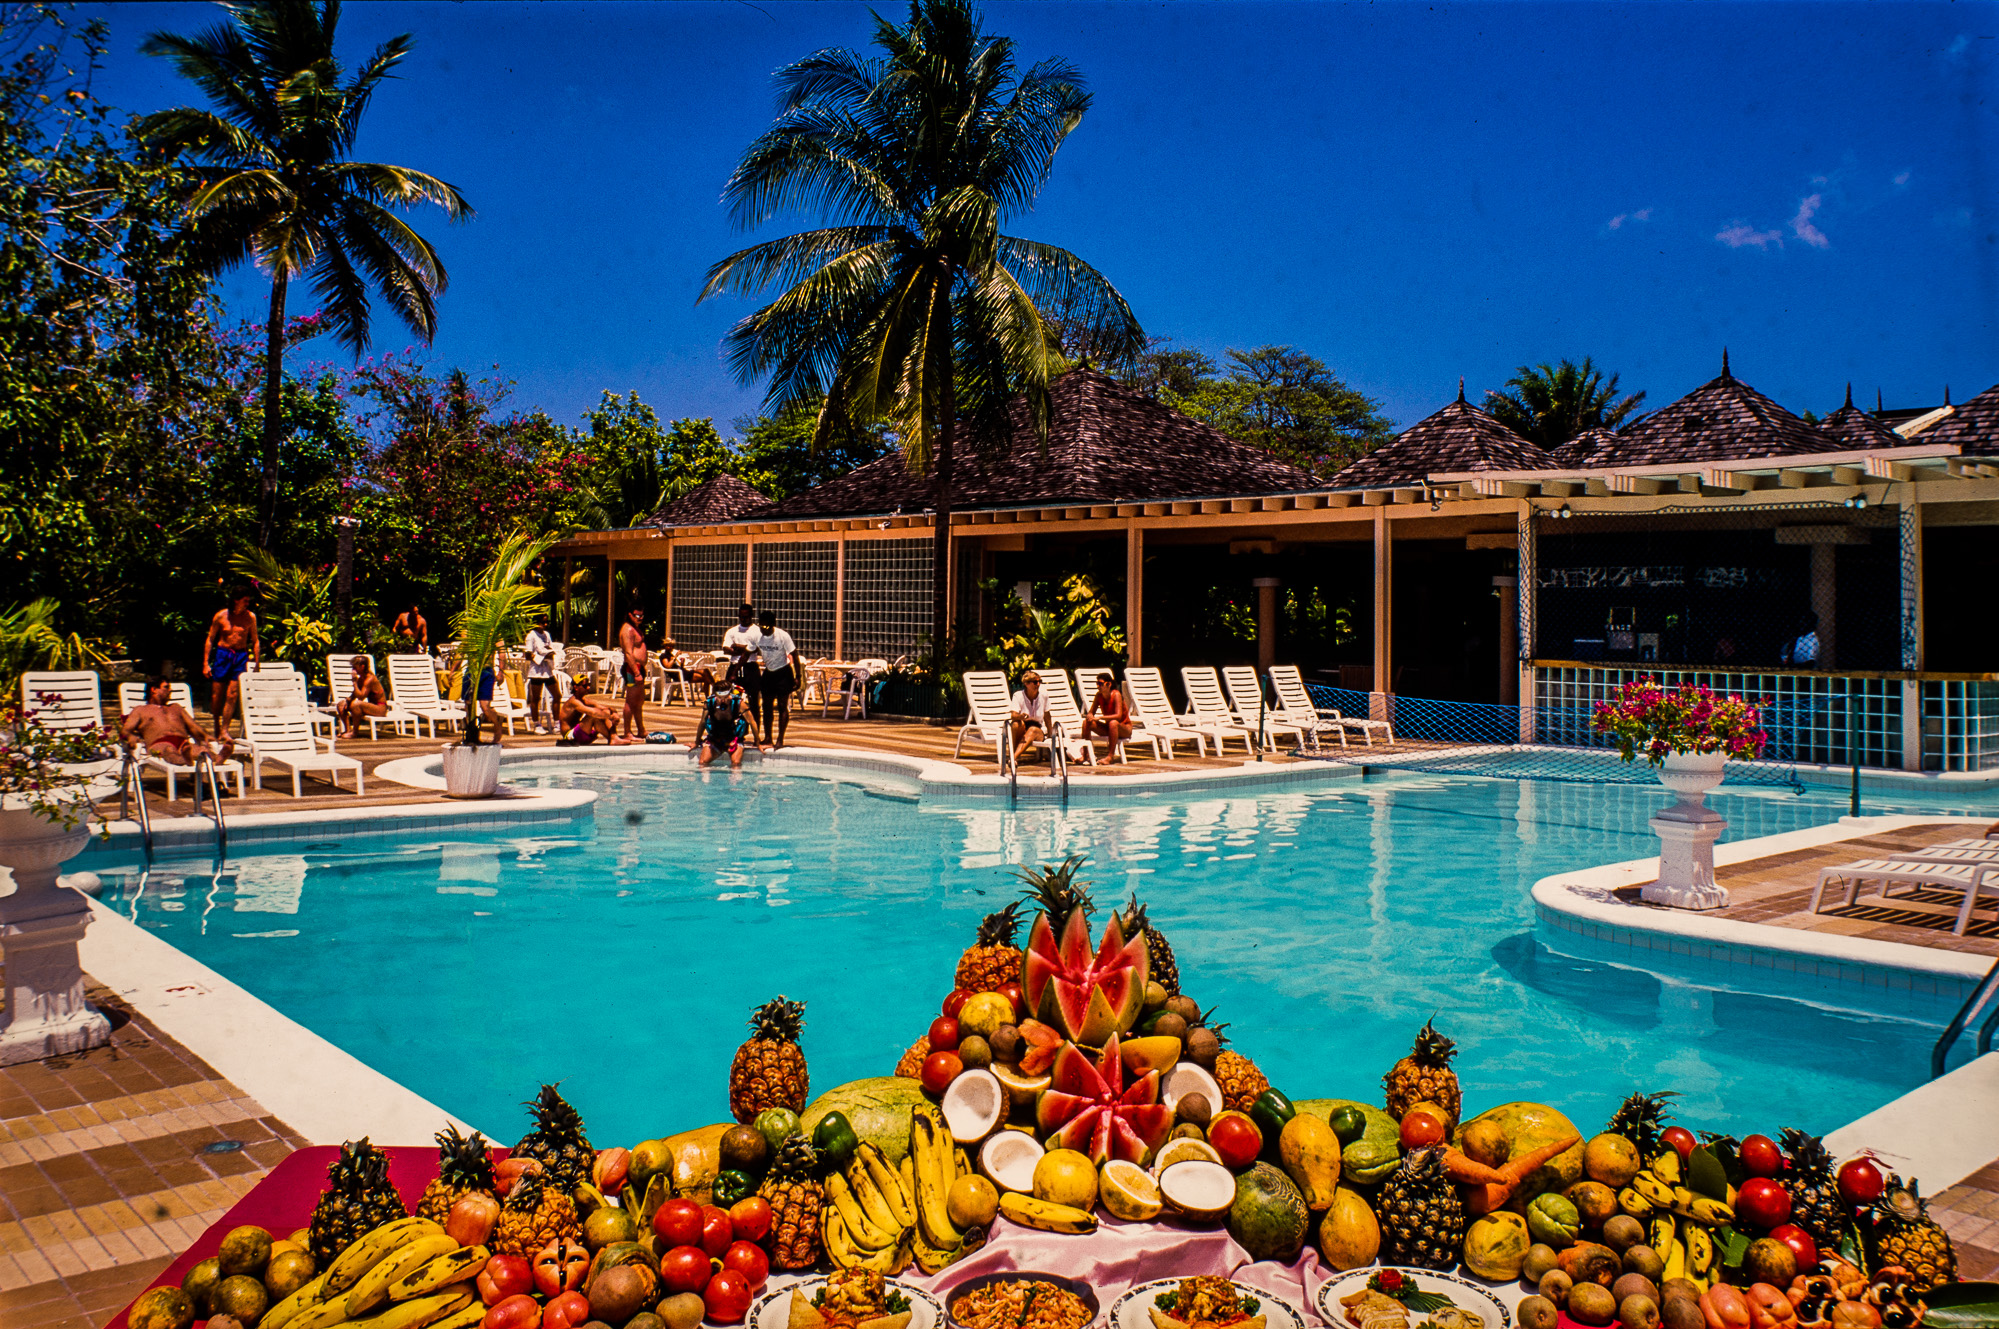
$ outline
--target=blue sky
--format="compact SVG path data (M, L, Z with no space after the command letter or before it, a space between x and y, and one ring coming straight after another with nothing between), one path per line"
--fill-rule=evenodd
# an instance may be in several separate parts
M1010 229L1074 249L1110 276L1150 332L1209 350L1287 342L1313 352L1405 426L1451 399L1461 375L1474 399L1523 363L1589 354L1659 406L1713 376L1726 343L1737 374L1796 410L1830 411L1850 378L1863 404L1961 400L1999 380L1998 7L1978 4L1448 5L996 3L985 18L1030 61L1061 55L1086 72L1097 103L1063 150L1037 210ZM605 391L636 391L665 416L713 416L722 426L760 401L722 365L719 338L749 306L731 299L693 303L708 264L745 243L718 202L730 166L772 116L771 70L822 46L867 43L868 7L837 3L606 3L349 4L341 26L350 63L398 31L415 35L416 52L376 101L356 154L430 170L459 186L479 212L462 228L420 215L451 270L434 361L517 380L515 402L573 422ZM145 32L214 23L211 4L103 5L114 46L97 91L112 104L141 112L193 99L164 62L135 53ZM228 283L232 311L259 317L268 288L251 273ZM411 338L384 315L375 348L398 349Z

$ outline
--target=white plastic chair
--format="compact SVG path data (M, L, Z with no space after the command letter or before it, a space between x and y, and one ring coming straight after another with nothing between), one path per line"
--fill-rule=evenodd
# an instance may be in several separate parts
M198 780L198 767L170 760L141 742L134 745L134 752L142 770L156 770L164 776L168 801L176 800L178 779ZM122 716L147 703L147 685L143 682L124 682L119 684L119 701ZM242 763L232 756L228 761L214 761L215 772L225 788L233 774L237 798L244 797ZM191 688L184 682L171 682L169 686L168 704L179 706L191 716L193 712Z
M492 703L494 710L506 721L510 737L516 733L515 721L527 719L530 714L524 698L514 696L505 668L495 666L495 684Z
M1225 698L1215 669L1210 666L1183 666L1181 672L1190 710L1182 717L1182 722L1203 727L1216 742L1218 756L1223 754L1223 740L1227 737L1242 737L1248 755L1254 757L1256 750L1256 731L1236 719ZM1297 736L1299 732L1295 726L1266 726L1266 733L1281 728Z
M1165 759L1171 755L1170 746L1162 747L1162 741L1157 734L1148 731L1138 724L1135 715L1128 715L1127 723L1131 724L1133 732L1128 739L1106 739L1108 758L1127 765L1131 759L1128 750L1129 744L1137 742L1150 743L1153 760ZM1076 693L1082 702L1093 703L1097 676L1112 672L1105 667L1076 669L1073 673Z
M436 673L431 657L419 654L398 654L389 656L388 691L396 707L409 714L413 721L429 722L432 737L437 737L439 724L449 727L463 724L464 704L458 701L446 701L439 693Z
M352 694L351 661L356 658L367 659L371 672L376 668L372 656L365 653L330 655L326 657L330 683L329 694L335 699L333 703L319 709L337 719L339 702ZM417 717L401 709L387 693L385 687L386 712L380 716L361 716L369 724L371 740L379 740L379 728L387 724L400 737L406 724L415 732L418 727Z
M1073 759L1081 759L1092 765L1097 764L1094 744L1083 737L1083 720L1081 711L1071 687L1069 673L1062 669L1046 668L1035 671L1042 680L1042 691L1049 720L1059 727L1065 743L1065 752ZM1046 740L1038 746L1050 747L1052 740Z
M968 671L962 676L971 715L958 732L952 759L957 760L968 735L976 736L979 742L993 744L996 764L1004 767L1006 750L1011 741L1010 719L1012 694L1003 671Z
M1881 898L1888 899L1892 885L1926 886L1962 892L1962 901L1952 933L1963 936L1979 896L1989 891L1999 895L1999 867L1990 862L1924 863L1895 858L1861 860L1820 870L1808 912L1818 914L1828 881L1836 878L1845 882L1845 907L1854 904L1862 881L1876 881Z
M1269 674L1280 708L1290 717L1302 723L1305 716L1314 716L1340 726L1342 746L1346 746L1345 734L1349 730L1358 730L1372 748L1375 733L1380 733L1391 747L1396 742L1392 726L1388 721L1343 716L1337 709L1315 707L1303 681L1302 674L1296 666L1272 666Z
M1125 673L1125 688L1131 709L1135 737L1144 736L1156 743L1163 742L1170 759L1176 741L1191 741L1196 745L1198 756L1206 756L1206 729L1184 723L1174 712L1165 692L1160 671L1153 667L1129 667ZM1219 755L1220 741L1218 737L1217 746Z
M35 711L35 719L47 729L65 732L76 732L103 725L99 675L93 671L31 671L23 673L21 682L23 707Z
M357 796L364 793L363 766L358 760L338 754L329 739L323 752L312 732L309 714L302 697L287 688L246 687L242 692L245 728L256 746L251 758L254 788L262 789L262 763L269 761L291 772L295 797L302 797L301 775L306 772L324 772L337 789L341 770L353 770Z
M870 667L870 662L863 661L844 673L837 689L822 689L822 719L826 718L826 714L834 700L842 701L843 721L850 718L857 705L863 720L868 718L868 694L871 677L877 670ZM873 664L885 667L885 662L873 660Z

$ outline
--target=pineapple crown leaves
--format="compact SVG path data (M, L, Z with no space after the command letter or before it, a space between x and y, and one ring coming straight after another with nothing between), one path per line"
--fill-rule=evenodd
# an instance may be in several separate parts
M1018 913L1021 901L1015 901L1004 908L984 916L978 926L975 944L981 946L995 946L1012 947L1016 945L1019 924Z
M1606 1132L1623 1136L1635 1143L1643 1157L1651 1158L1660 1146L1663 1127L1670 1117L1666 1110L1667 1100L1678 1095L1677 1091L1662 1091L1650 1094L1634 1092L1622 1102L1605 1127Z
M1891 1174L1881 1196L1874 1203L1874 1211L1879 1219L1894 1223L1912 1225L1924 1222L1928 1215L1928 1201L1920 1194L1920 1183L1913 1179L1905 1184L1897 1174Z
M1434 1030L1434 1015L1420 1030L1414 1042L1411 1057L1418 1065L1433 1069L1444 1069L1456 1054L1455 1042Z
M503 1208L516 1213L532 1212L540 1206L543 1196L545 1180L544 1173L537 1171L527 1171L518 1177L503 1202Z
M1131 895L1124 910L1116 916L1121 927L1128 937L1152 930L1146 905L1139 901L1134 890Z
M388 1158L372 1144L367 1136L359 1140L342 1143L340 1155L328 1169L329 1189L353 1191L370 1189L387 1183Z
M805 1004L801 1001L790 1001L781 994L753 1010L749 1025L755 1039L783 1043L797 1043L803 1027Z
M1034 903L1055 922L1065 920L1069 914L1079 908L1087 918L1095 909L1095 904L1087 889L1091 883L1076 881L1076 874L1087 860L1087 855L1077 854L1066 858L1060 865L1046 865L1040 870L1024 868L1013 874L1030 888L1022 897L1023 901Z
M818 1168L819 1152L803 1133L796 1133L785 1139L773 1163L773 1173L779 1180L793 1182L810 1180Z
M543 1084L537 1097L523 1104L534 1116L535 1126L523 1140L524 1144L534 1140L575 1141L588 1147L584 1124L579 1112L560 1095L558 1084Z
M494 1184L494 1173L489 1153L489 1143L481 1133L475 1130L469 1138L460 1133L454 1124L435 1134L440 1156L439 1177L448 1183L483 1190L491 1190Z
M1793 1167L1805 1171L1830 1170L1833 1161L1821 1138L1795 1128L1784 1128L1780 1133L1780 1142Z
M1424 1184L1443 1180L1441 1153L1436 1148L1424 1147L1413 1150L1403 1158L1398 1170L1401 1180L1405 1182L1416 1182Z
M1195 1027L1208 1029L1216 1038L1220 1046L1227 1047L1231 1041L1224 1031L1231 1027L1229 1022L1216 1023L1213 1017L1219 1006L1203 1011Z

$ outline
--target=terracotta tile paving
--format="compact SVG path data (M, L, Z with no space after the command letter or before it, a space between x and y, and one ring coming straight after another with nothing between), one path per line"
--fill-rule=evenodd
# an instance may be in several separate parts
M1931 1217L1941 1224L1950 1236L1958 1258L1960 1279L1971 1281L1999 1279L1999 1161L1979 1170L1958 1184L1930 1198Z

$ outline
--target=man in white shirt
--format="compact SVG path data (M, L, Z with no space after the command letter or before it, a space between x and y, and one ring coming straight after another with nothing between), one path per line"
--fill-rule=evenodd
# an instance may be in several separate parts
M728 676L742 685L746 697L746 710L754 727L759 683L761 633L755 622L755 611L752 605L744 604L739 607L739 624L726 630L721 651L729 663Z
M1802 633L1780 652L1780 663L1797 667L1817 668L1820 644L1817 632L1818 619L1816 614L1807 612L1801 623Z
M789 718L789 698L797 684L795 643L787 632L777 626L774 611L764 610L759 615L760 632L758 645L760 672L758 695L760 699L762 734L765 742L778 748L783 746Z
M556 692L553 675L556 646L547 629L546 615L537 615L524 643L524 652L528 658L526 703L533 731L538 734L547 733L556 719ZM546 694L548 723L543 722L542 700Z
M1021 690L1014 694L1011 703L1011 725L1015 742L1014 761L1018 765L1021 755L1029 745L1041 741L1045 734L1047 714L1047 702L1041 691L1042 681L1038 673L1030 670L1021 677Z

